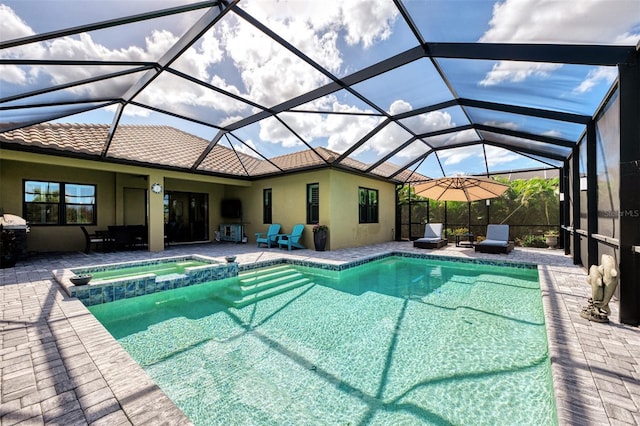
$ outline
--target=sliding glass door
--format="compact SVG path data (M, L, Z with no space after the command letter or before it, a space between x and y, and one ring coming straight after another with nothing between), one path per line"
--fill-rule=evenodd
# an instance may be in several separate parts
M164 199L164 209L165 231L168 243L177 242L186 242L209 241L208 209L208 194L172 191L166 191Z

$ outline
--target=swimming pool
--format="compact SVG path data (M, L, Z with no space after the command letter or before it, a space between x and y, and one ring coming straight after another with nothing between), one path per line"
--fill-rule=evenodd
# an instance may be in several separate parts
M537 270L392 257L340 272L290 266L310 279L306 284L238 309L226 307L219 297L226 287L237 285L239 277L91 307L91 311L195 424L471 424L475 425L514 424L522 425L557 424L549 357Z

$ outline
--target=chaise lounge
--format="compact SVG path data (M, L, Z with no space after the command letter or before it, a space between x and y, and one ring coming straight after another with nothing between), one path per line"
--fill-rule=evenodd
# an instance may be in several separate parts
M509 225L490 224L487 227L486 239L475 245L475 251L478 252L484 253L503 254L501 253L507 254L514 249L514 242L509 240Z
M443 223L426 223L425 228L424 237L415 240L413 246L418 248L427 249L435 249L440 248L448 244L448 240L442 238Z

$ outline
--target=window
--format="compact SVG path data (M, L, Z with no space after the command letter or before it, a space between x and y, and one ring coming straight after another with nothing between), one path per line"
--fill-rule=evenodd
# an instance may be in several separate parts
M378 190L359 187L359 223L378 223Z
M272 224L272 189L268 188L263 190L263 224Z
M307 224L315 224L319 223L319 186L318 182L313 184L307 184Z
M24 181L24 199L23 216L31 225L89 225L96 224L96 186L68 183L33 181Z

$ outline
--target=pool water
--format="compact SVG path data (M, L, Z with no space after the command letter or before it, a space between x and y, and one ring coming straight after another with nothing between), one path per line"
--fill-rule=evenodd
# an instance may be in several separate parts
M115 269L108 269L100 271L90 272L93 277L92 283L120 278L124 278L147 273L153 273L159 276L174 274L185 274L185 268L209 265L212 263L194 260L181 260L179 261L171 261L159 263L133 266L126 267L122 267Z
M239 309L229 308L219 302L216 295L235 278L96 306L89 308L121 344L196 425L260 424L351 425L429 424L434 425L553 425L557 422L540 289L536 270L392 257L338 273L298 268L311 278L311 283Z

